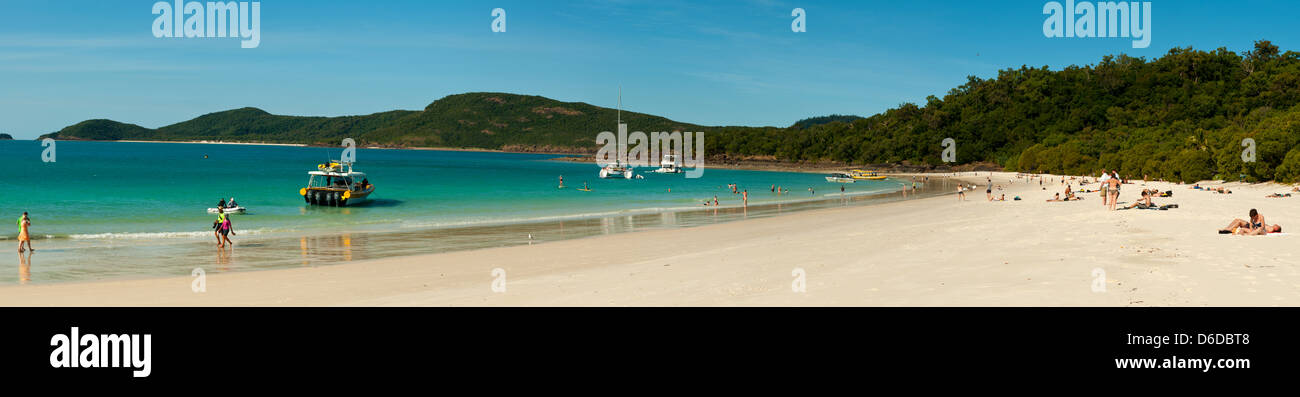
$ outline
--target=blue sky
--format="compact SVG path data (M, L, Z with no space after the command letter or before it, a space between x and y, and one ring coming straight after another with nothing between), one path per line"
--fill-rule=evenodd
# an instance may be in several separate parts
M1123 53L1153 58L1176 46L1247 51L1257 39L1270 39L1284 50L1300 50L1299 1L1153 1L1153 34L1149 49L1135 49L1125 38L1044 38L1042 0L989 1L619 0L541 1L312 1L262 0L260 47L242 50L236 38L154 38L152 1L120 0L3 1L0 29L0 131L29 139L86 119L102 117L154 128L234 107L253 106L278 114L338 116L401 109L417 110L446 95L474 91L503 91L613 107L622 84L624 108L704 125L788 125L801 118L834 113L868 115L931 95L941 96L970 76L993 77L999 69L1023 65L1060 67L1095 63L1102 55ZM791 33L791 10L805 8L807 33ZM491 9L506 9L506 33L491 32Z

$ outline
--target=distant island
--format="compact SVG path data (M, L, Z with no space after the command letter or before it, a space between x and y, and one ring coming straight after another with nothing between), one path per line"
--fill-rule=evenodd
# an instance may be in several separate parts
M0 140L13 140L13 137L10 135L6 133L0 133Z
M208 114L191 120L154 129L104 119L88 120L42 136L65 140L213 141L337 145L344 138L353 138L361 146L470 148L534 152L583 153L594 147L595 133L616 130L616 110L582 103L564 102L542 97L500 93L467 93L448 96L431 103L422 111L397 110L367 115L335 117L309 117L274 115L257 108L244 108ZM624 111L621 118L635 131L696 131L703 127L639 113Z
M1113 169L1129 177L1189 182L1207 179L1300 182L1300 52L1282 51L1269 41L1257 41L1252 50L1240 54L1220 48L1213 51L1173 48L1163 57L1151 60L1123 55L1103 57L1098 64L1053 71L1044 66L1004 69L994 79L971 78L942 97L930 96L923 105L909 103L868 117L833 115L808 118L788 127L702 126L641 113L623 112L622 117L632 131L706 131L706 152L715 162L770 161L792 164L884 164L928 168L943 167L941 142L950 137L956 141L956 164L982 164L1006 170L1080 175ZM529 152L594 153L597 132L615 130L616 110L588 104L506 93L466 93L439 98L421 111L399 110L358 116L308 117L273 115L256 108L231 109L156 129L108 120L88 120L41 137L76 140L218 141L335 145L348 136L363 146L471 148ZM1255 162L1243 161L1243 151L1252 149ZM1243 146L1249 137L1255 146Z

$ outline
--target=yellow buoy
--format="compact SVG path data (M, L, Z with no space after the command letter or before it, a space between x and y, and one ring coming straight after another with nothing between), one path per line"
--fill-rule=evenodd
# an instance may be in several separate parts
M300 195L305 196L307 191L307 189L305 188L301 188L300 191Z

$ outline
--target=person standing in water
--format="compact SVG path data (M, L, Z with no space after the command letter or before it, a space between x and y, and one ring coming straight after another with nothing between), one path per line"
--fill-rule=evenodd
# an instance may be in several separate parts
M225 213L223 209L218 210L217 226L216 227L220 238L218 239L219 247L224 247L226 243L233 246L233 242L229 238L229 234L233 234L233 224L231 221L229 216Z
M559 188L563 188L564 186L564 179L562 175L560 175L559 178Z
M18 237L19 244L18 251L20 253L24 252L24 245L25 243L28 251L35 252L31 245L30 230L29 230L31 222L27 212L24 212L17 222L20 230Z
M746 208L747 206L747 201L748 196L747 189L743 191L742 200L743 198L743 204Z

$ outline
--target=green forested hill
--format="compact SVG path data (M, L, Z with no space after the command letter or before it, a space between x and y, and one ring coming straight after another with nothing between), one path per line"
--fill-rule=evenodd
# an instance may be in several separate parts
M103 119L95 119L81 122L64 128L58 132L41 136L40 138L51 137L59 139L78 139L111 140L154 139L155 131L133 124L129 124Z
M415 113L363 135L365 142L405 146L468 147L499 149L507 147L548 148L558 151L576 150L587 151L594 148L596 134L602 131L617 131L617 109L604 108L582 103L562 102L542 97L495 93L474 93L448 96L432 103L422 112ZM661 117L623 111L620 117L634 131L675 131L698 130L699 126L677 122Z
M1042 66L1007 69L990 79L972 77L940 98L932 96L922 105L908 103L866 118L831 116L808 118L788 127L704 127L626 111L622 118L635 131L706 131L706 152L713 157L774 159L793 162L826 161L861 164L903 163L940 165L941 143L946 137L957 140L957 163L994 162L1014 171L1093 174L1102 169L1117 169L1127 176L1192 181L1208 178L1295 181L1300 180L1300 53L1285 51L1262 40L1242 55L1223 49L1208 51L1177 47L1158 59L1106 56L1096 64L1054 71ZM228 140L337 145L340 139L351 136L361 145L489 148L494 149L594 152L596 133L615 129L615 110L582 103L562 102L542 97L497 93L468 93L441 98L421 111L400 111L334 118L279 116L248 108L211 114L155 130L103 120L86 121L49 135L64 139ZM1245 137L1256 141L1257 162L1245 164L1241 157Z
M580 103L562 102L542 97L499 93L470 93L448 96L432 103L423 111L393 111L361 116L327 117L306 117L274 115L255 108L244 108L214 113L154 130L107 120L91 120L45 136L61 139L101 140L206 140L337 145L343 138L353 138L361 145L409 147L453 147L499 149L509 147L563 151L586 151L593 148L597 132L616 130L617 110ZM636 131L652 131L694 130L702 127L644 114L624 111L621 119Z
M957 141L957 162L993 161L1015 171L1094 174L1101 169L1116 169L1128 176L1190 181L1208 178L1296 181L1300 171L1300 53L1282 52L1268 41L1260 41L1253 50L1240 55L1223 49L1208 52L1178 47L1157 60L1109 55L1095 65L1052 71L1044 68L1005 69L994 79L971 78L942 98L930 97L925 105L907 104L850 124L834 122L798 130L749 130L709 136L709 153L725 152L746 155L772 154L783 160L832 160L856 163L940 163L942 139L951 137ZM1244 138L1253 138L1257 144L1257 162L1246 164L1241 159Z

